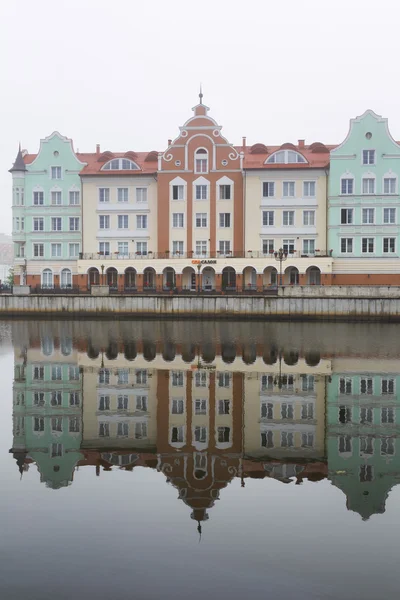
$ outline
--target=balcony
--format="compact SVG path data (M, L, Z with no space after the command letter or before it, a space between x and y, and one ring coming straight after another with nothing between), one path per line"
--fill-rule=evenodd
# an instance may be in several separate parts
M274 253L278 248L267 253L260 251L243 251L219 252L221 251L197 253L192 251L185 253L175 252L147 252L121 253L117 252L103 253L99 252L91 253L80 253L79 260L156 260L181 259L188 260L197 259L202 260L228 258L231 259L246 259L259 258L274 259ZM332 256L332 251L322 250L317 250L312 253L305 253L295 250L293 252L289 252L288 256L294 258L326 258Z

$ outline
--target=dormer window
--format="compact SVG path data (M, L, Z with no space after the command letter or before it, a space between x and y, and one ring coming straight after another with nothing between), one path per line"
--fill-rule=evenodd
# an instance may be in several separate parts
M133 161L126 158L116 158L118 159L113 159L107 163L102 167L102 170L140 170L138 165Z
M206 149L202 148L199 149L195 151L195 173L207 173L208 171L208 153Z
M303 163L307 162L305 158L299 153L295 151L291 150L279 150L273 154L266 160L266 164L276 163L277 164L286 164Z

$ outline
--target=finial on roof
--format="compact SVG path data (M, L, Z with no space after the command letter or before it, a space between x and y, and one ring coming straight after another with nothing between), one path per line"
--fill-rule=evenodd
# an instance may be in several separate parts
M27 171L27 169L22 155L21 144L20 142L19 144L19 149L14 163L12 167L9 171L11 173L17 171Z
M203 104L202 100L203 98L202 88L202 84L200 82L200 92L199 94L200 104Z

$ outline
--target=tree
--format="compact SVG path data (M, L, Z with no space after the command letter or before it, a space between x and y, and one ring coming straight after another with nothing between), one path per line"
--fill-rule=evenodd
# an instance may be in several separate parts
M11 268L9 271L8 275L4 282L3 283L8 286L12 287L14 284L14 268Z

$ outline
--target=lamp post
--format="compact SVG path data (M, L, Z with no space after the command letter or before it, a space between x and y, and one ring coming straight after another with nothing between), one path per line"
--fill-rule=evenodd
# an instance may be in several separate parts
M201 289L200 280L200 276L201 264L199 264L201 263L197 264L198 274L198 293L200 294Z
M102 279L102 285L104 285L104 264L101 265Z
M287 259L288 253L284 252L282 248L280 248L278 252L274 252L274 256L277 261L279 261L280 265L280 274L279 285L281 286L283 285L282 274L282 262L283 262Z

